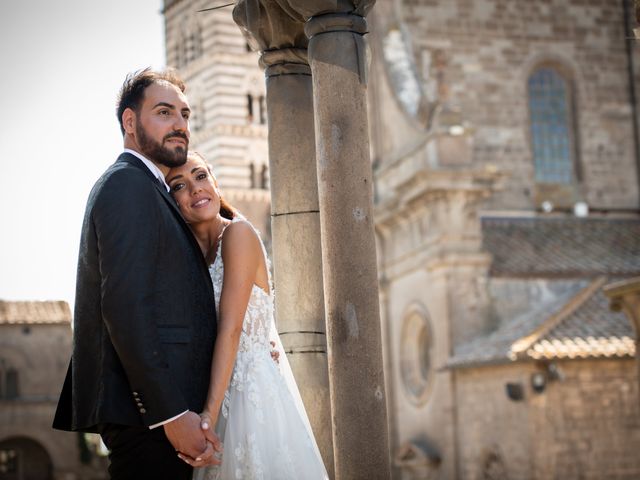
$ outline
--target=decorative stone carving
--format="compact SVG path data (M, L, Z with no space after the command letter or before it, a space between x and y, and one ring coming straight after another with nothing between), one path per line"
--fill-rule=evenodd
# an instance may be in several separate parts
M357 50L357 66L362 83L366 83L367 57L363 35L368 31L365 18L375 3L375 0L348 1L340 0L240 0L233 9L233 17L251 44L261 51L284 49L290 48L303 49L307 47L309 39L320 33L332 31L353 32L352 38ZM318 60L327 63L339 62L344 56L335 51L324 53L318 52ZM351 62L346 62L340 66L348 66Z
M284 0L240 0L233 9L233 20L238 24L251 45L261 52L288 48L306 48L308 43L303 27L305 19L292 8Z

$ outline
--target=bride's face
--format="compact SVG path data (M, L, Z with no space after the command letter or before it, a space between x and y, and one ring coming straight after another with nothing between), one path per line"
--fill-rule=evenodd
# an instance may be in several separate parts
M213 219L220 213L220 195L217 183L205 163L201 158L189 155L185 164L170 170L166 177L172 195L176 201L181 212L187 223L194 224Z

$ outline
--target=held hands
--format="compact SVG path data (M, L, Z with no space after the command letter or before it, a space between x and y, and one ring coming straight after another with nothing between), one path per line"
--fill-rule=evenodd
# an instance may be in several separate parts
M178 452L178 457L193 467L198 467L221 464L221 455L223 451L222 443L213 429L218 417L213 415L206 409L199 416L192 412L188 412L177 419L165 425L165 432L171 443ZM280 353L275 347L275 342L271 341L272 350L270 354L273 361L278 365ZM197 433L193 433L194 421L198 428Z
M200 427L206 438L208 442L214 443L214 438L221 447L221 443L217 436L213 430L217 419L212 416L206 409L200 415ZM221 452L222 448L216 450Z
M201 420L200 416L193 412L189 411L176 419L164 425L165 433L170 442L177 451L180 458L187 463L193 466L197 466L216 465L221 463L220 457L215 455L216 452L222 453L222 445L216 434L211 430L205 432L201 427Z
M181 459L193 467L201 467L209 465L219 465L221 462L221 457L223 450L222 444L212 427L215 423L215 421L209 413L206 411L199 415L199 426L200 432L206 440L207 449L211 451L210 457L208 454L203 454L196 457L192 456L188 456L181 452L178 455Z

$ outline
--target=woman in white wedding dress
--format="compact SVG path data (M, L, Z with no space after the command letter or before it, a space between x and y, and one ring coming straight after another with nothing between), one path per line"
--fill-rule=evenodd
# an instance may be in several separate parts
M212 363L211 378L206 406L201 415L204 424L213 425L224 446L221 465L194 469L194 480L222 479L307 480L328 478L286 357L281 354L278 364L271 356L272 343L282 352L274 321L274 303L268 260L262 243L255 229L221 198L217 183L204 159L198 153L190 152L186 164L170 171L166 177L173 196L202 249L212 277L217 310L218 330ZM195 467L202 465L190 459L182 458Z

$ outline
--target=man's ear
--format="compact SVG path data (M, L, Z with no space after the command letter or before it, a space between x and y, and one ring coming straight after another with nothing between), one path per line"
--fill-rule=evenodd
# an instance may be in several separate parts
M125 133L132 135L136 129L137 114L131 108L127 108L123 111L122 118L122 123Z

